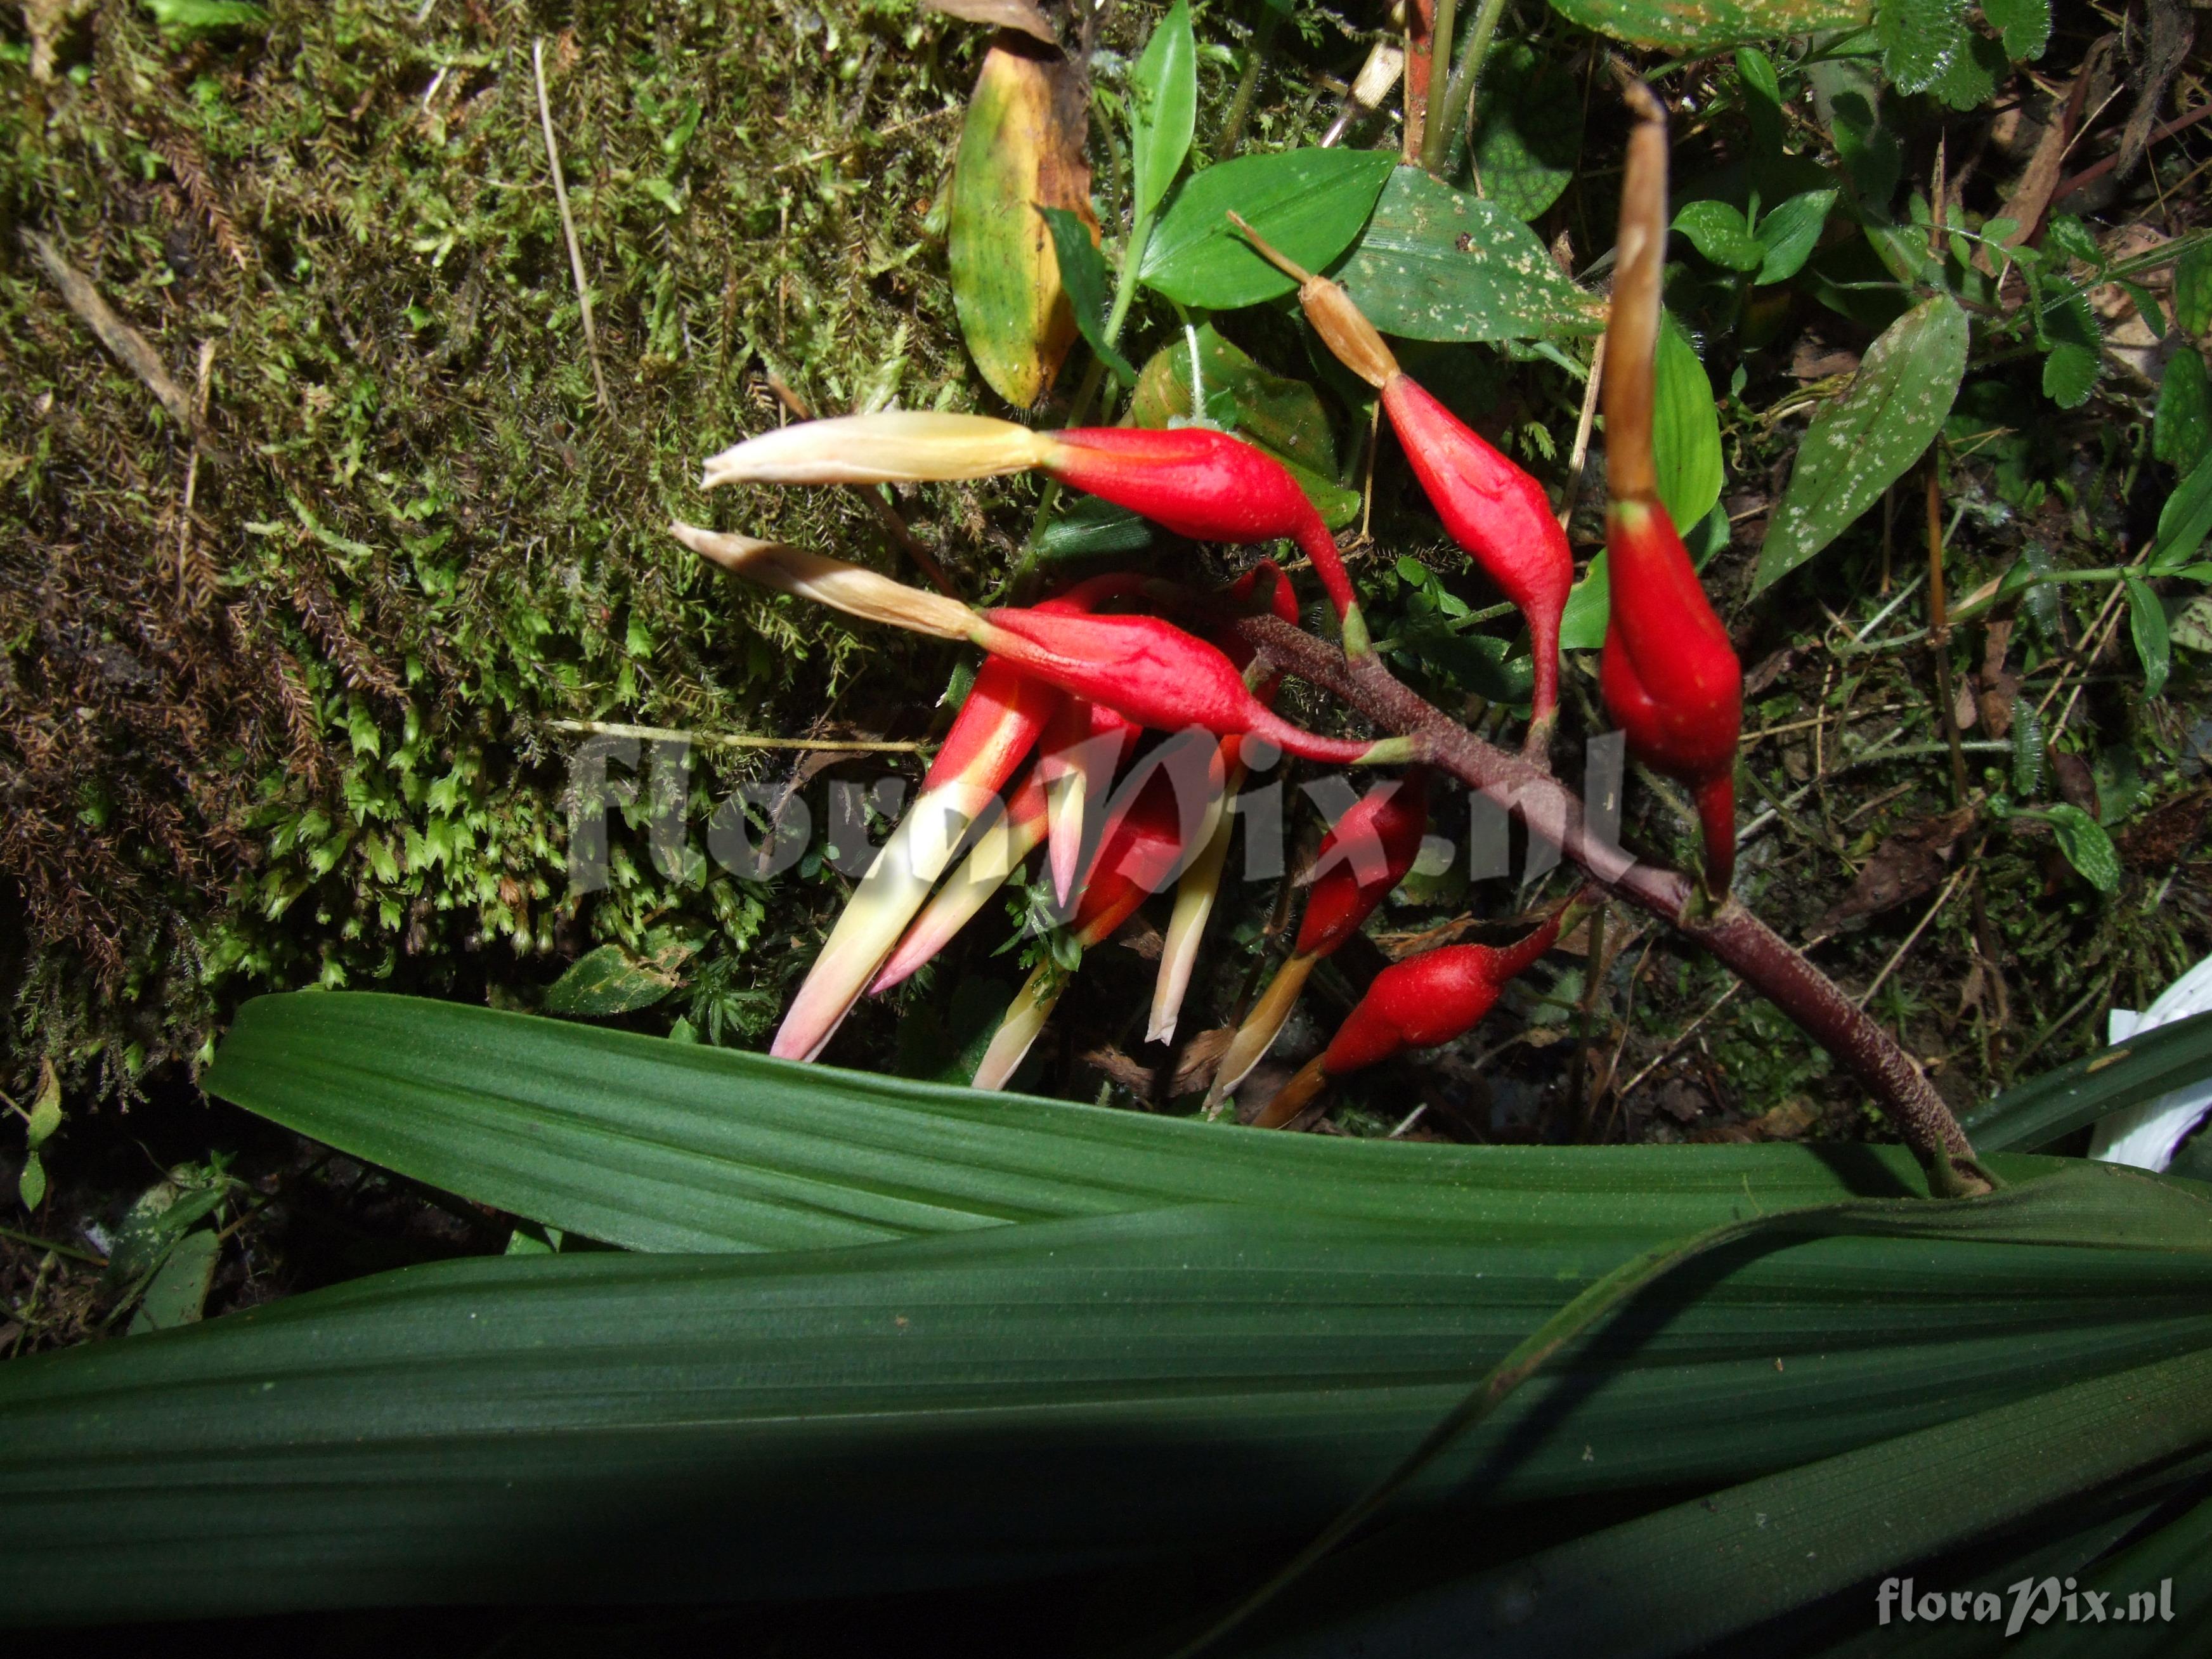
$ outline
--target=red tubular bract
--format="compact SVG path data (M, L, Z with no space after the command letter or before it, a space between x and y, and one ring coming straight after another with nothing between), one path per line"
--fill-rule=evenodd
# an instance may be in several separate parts
M925 791L963 779L994 793L1010 777L1066 699L1057 689L1020 673L1013 665L998 658L986 659L925 778Z
M1734 860L1733 777L1741 722L1741 669L1727 632L1714 612L1666 509L1656 501L1615 500L1607 514L1611 611L1601 671L1601 689L1608 708L1625 732L1631 752L1654 769L1691 785L1697 792L1707 853L1707 886L1717 894L1726 892Z
M1012 661L1026 674L1116 711L1140 726L1170 732L1195 726L1220 736L1250 734L1267 737L1291 753L1338 764L1360 763L1371 746L1364 742L1324 738L1283 722L1252 694L1235 665L1217 647L1158 618L1141 616L1054 616L1018 608L985 611L984 647L994 655Z
M1556 915L1525 939L1504 950L1477 945L1444 946L1394 964L1381 973L1324 1051L1322 1068L1332 1078L1375 1064L1406 1049L1436 1047L1470 1030L1493 1006L1505 985L1550 948L1558 937L1561 918Z
M1148 897L1162 887L1182 852L1180 811L1170 776L1164 767L1155 772L1127 809L1106 830L1100 853L1067 926L1078 944L1086 950L1111 935Z
M1417 860L1427 829L1428 775L1424 768L1412 768L1382 800L1371 793L1347 811L1319 847L1316 876L1306 904L1294 952L1300 957L1324 957L1335 950L1358 928L1404 878Z
M1449 535L1524 614L1534 644L1534 718L1543 721L1557 708L1559 623L1573 580L1572 557L1567 540L1539 483L1478 435L1411 378L1399 372L1383 385L1381 398L1415 473Z
M1296 595L1288 577L1272 559L1264 559L1231 584L1225 596L1240 607L1251 606L1264 584L1267 601L1273 617L1289 625L1296 627L1300 620ZM1249 670L1255 653L1234 630L1224 630L1214 636L1214 641L1240 672ZM1271 707L1283 677L1279 672L1269 673L1251 686L1258 701Z
M1067 429L1051 434L1057 447L1045 470L1063 482L1130 509L1175 532L1194 539L1243 544L1291 538L1309 556L1340 618L1356 604L1334 538L1297 483L1281 465L1255 447L1224 433L1194 427L1166 429L1085 428Z

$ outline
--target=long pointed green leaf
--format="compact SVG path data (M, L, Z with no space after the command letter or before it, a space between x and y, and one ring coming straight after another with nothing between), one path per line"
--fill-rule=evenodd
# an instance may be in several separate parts
M1318 1528L1399 1460L1486 1370L1636 1244L1572 1224L1395 1225L1241 1206L1045 1222L854 1249L699 1257L597 1254L466 1261L403 1271L204 1324L0 1366L0 1607L13 1619L112 1618L398 1601L813 1594L1006 1579ZM2077 1379L2212 1346L2212 1231L2188 1188L2133 1173L2080 1165L1984 1209L1947 1205L1913 1240L1836 1238L1723 1253L1569 1353L1436 1462L1407 1501L1492 1504L1733 1483L1944 1422Z
M2212 1012L2164 1024L2014 1087L1964 1115L1961 1123L1979 1152L1997 1152L2043 1146L2117 1111L2212 1077Z
M1454 1147L1275 1134L930 1085L424 1000L365 994L309 993L261 998L246 1005L204 1082L210 1091L343 1151L433 1185L591 1238L652 1250L793 1249L1190 1202L1237 1202L1428 1223L1455 1219L1508 1231L1556 1225L1641 1248L1744 1215L1850 1198L1925 1192L1919 1173L1901 1149L1788 1146L1610 1148ZM2027 1180L2057 1166L2035 1161L2001 1166L2007 1179Z
M1504 1569L1438 1588L1357 1620L1268 1648L1276 1656L1358 1653L1373 1659L1477 1650L1487 1655L1604 1654L1620 1659L1688 1653L2117 1480L2212 1443L2212 1349L2201 1351L2045 1393L1718 1492L1576 1540Z

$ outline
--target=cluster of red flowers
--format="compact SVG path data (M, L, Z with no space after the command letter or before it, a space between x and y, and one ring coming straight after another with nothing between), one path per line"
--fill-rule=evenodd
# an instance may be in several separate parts
M1143 578L1103 576L1036 606L979 610L787 547L677 526L686 544L738 574L869 618L978 644L988 655L909 812L881 852L832 933L774 1041L775 1055L812 1060L866 990L886 991L929 961L1041 842L1075 950L1106 939L1155 890L1180 878L1149 1033L1170 1036L1226 855L1228 813L1249 740L1337 764L1389 764L1417 757L1407 738L1372 744L1322 737L1282 720L1272 708L1278 678L1230 635L1206 640L1156 616L1105 608L1142 597ZM1286 469L1252 445L1208 428L1033 429L975 416L896 413L801 423L740 444L708 463L706 483L858 483L979 477L1033 468L1194 539L1242 545L1291 541L1310 561L1334 608L1348 656L1371 649L1335 540ZM1664 213L1662 149L1656 237L1648 198L1625 213L1613 327L1630 346L1607 369L1612 613L1601 684L1634 754L1696 787L1705 832L1709 888L1723 897L1733 853L1732 775L1741 707L1741 669L1649 478L1650 370ZM1444 528L1524 614L1535 653L1530 751L1544 752L1557 714L1559 624L1574 573L1567 543L1540 485L1410 379L1340 287L1297 270L1253 240L1300 280L1300 300L1321 337L1372 386ZM1413 866L1427 828L1428 775L1418 763L1346 812L1322 845L1294 951L1231 1042L1207 1098L1212 1106L1250 1073L1281 1032L1311 969L1360 927ZM1328 1046L1261 1115L1265 1124L1290 1122L1328 1078L1470 1030L1510 980L1557 940L1557 914L1510 950L1447 946L1397 963L1380 976ZM1003 1087L1045 1024L1066 973L1048 959L1016 997L975 1079L978 1087ZM1205 787L1193 804L1161 766L1102 806L1144 729L1204 733ZM1232 603L1297 621L1290 579L1265 560L1230 590ZM1650 310L1641 342L1623 311Z

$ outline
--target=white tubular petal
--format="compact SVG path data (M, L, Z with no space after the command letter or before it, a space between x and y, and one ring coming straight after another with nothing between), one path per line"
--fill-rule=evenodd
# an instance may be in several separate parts
M1039 964L1015 997L976 1070L970 1085L981 1091L1003 1090L1042 1030L1068 977L1048 960Z
M923 793L883 848L831 932L772 1042L770 1054L780 1058L810 1060L818 1056L926 901L968 825L994 799L970 785L956 784Z
M798 484L857 484L981 478L1027 469L1039 463L1052 447L1049 439L1019 425L984 416L924 411L890 411L796 423L739 443L705 463L703 487L735 483Z
M1243 782L1243 769L1238 766L1229 776L1224 793L1215 798L1207 821L1200 825L1201 851L1179 880L1171 917L1166 928L1146 1041L1171 1042L1225 862L1234 827L1225 803Z
M812 600L860 618L947 639L972 639L980 623L975 612L957 600L925 590L910 587L862 568L785 545L672 521L670 527L675 538L714 564L760 585Z

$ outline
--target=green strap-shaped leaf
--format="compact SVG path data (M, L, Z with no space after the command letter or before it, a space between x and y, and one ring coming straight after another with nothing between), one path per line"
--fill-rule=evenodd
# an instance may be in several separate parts
M1825 29L1854 27L1867 21L1872 12L1871 0L1553 0L1553 9L1581 26L1633 44L1680 52L1699 52L1757 40L1779 40Z
M1395 162L1388 153L1308 148L1223 161L1186 179L1171 198L1146 248L1139 275L1146 284L1182 305L1222 311L1289 294L1296 285L1237 234L1225 216L1234 210L1288 258L1310 270L1328 266L1357 238Z
M1873 1581L2081 1500L2081 1496L2212 1443L2212 1350L2200 1352L2060 1389L1692 1500L1575 1540L1506 1567L1431 1589L1267 1650L1272 1659L1356 1651L1377 1657L1464 1650L1498 1656L1694 1653L1824 1598L1855 1590L1863 1599L1851 1624L1873 1625L1877 1612ZM2100 1645L2076 1626L2053 1652L2094 1651ZM1964 1622L1951 1633L1960 1640L1999 1634Z
M2015 1086L1961 1115L1961 1125L1978 1151L1986 1152L2030 1149L2049 1145L2107 1115L2212 1078L2212 1012L2166 1024Z
M2179 345L2166 365L2154 424L2154 452L2156 459L2187 474L2212 451L2212 378L2208 376L2202 355L2191 343Z
M1132 74L1133 92L1131 155L1135 213L1139 219L1150 217L1165 197L1188 153L1194 128L1197 88L1195 43L1188 0L1177 0L1154 30Z
M1493 204L1451 189L1418 168L1395 170L1354 252L1334 273L1365 315L1384 333L1419 340L1464 341L1560 337L1600 331L1601 307L1562 274L1528 226Z
M1323 1524L1399 1460L1484 1374L1605 1273L1667 1238L1580 1212L1571 1180L1528 1206L1519 1226L1334 1219L1275 1202L1107 1215L852 1249L713 1258L592 1253L477 1259L390 1273L197 1326L0 1365L0 1601L10 1620L142 1617L437 1601L745 1598L987 1583L1187 1552L1194 1536L1240 1547ZM1561 1357L1438 1458L1411 1498L1480 1510L1544 1498L1650 1497L1743 1481L2212 1344L2212 1226L2188 1188L2137 1172L2077 1165L1978 1205L1892 1202L1906 1237L1816 1237L1718 1255L1650 1294L1632 1344ZM1705 1211L1759 1225L1760 1188L1738 1182ZM1911 1296L1868 1296L1868 1285L1911 1285Z
M1899 1147L1815 1151L1798 1146L1613 1149L1438 1146L1257 1133L1138 1114L975 1091L428 1000L370 994L317 992L255 998L242 1008L204 1081L210 1092L360 1158L448 1191L591 1238L651 1250L761 1250L842 1245L1187 1202L1247 1201L1429 1224L1458 1214L1508 1231L1540 1208L1592 1227L1648 1226L1673 1237L1726 1218L1746 1195L1766 1210L1921 1183L1911 1158Z
M1764 589L1817 554L1859 517L1923 454L1948 415L1964 372L1968 337L1966 315L1948 296L1938 295L1920 303L1889 326L1868 351L1849 390L1816 412L1803 439L1784 495L1771 522L1754 577L1753 591Z

